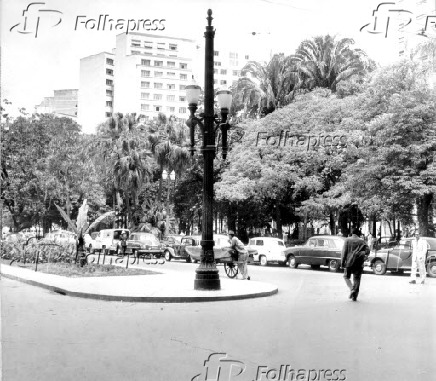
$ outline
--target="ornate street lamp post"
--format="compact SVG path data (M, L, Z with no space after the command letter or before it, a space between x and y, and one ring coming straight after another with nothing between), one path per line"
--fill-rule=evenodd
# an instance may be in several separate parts
M166 213L165 226L165 231L164 235L167 236L169 233L169 225L170 209L169 205L171 188L170 179L172 181L171 182L175 182L175 173L174 169L168 176L168 172L165 170L163 170L162 175L163 180L166 180L168 177L167 187L168 185L167 197L165 209Z
M204 113L197 117L195 115L201 90L199 86L194 83L185 87L190 115L186 124L190 129L191 149L191 156L195 151L195 129L198 124L202 133L203 141L202 151L204 159L203 194L202 237L201 245L202 249L199 266L196 270L196 277L194 283L194 290L220 290L220 281L218 271L216 267L213 248L214 244L213 237L213 166L216 148L215 143L215 128L220 128L222 137L222 155L225 160L227 153L227 132L230 126L227 122L227 117L231 104L232 98L231 91L223 90L217 92L218 103L221 110L220 120L214 113L214 38L215 32L212 26L212 12L209 8L207 17L208 23L205 34L205 70Z

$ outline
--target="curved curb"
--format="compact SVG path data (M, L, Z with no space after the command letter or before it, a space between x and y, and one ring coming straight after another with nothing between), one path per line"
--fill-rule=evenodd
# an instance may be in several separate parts
M66 290L58 287L47 285L47 284L31 280L25 279L12 275L2 273L2 277L22 282L33 286L37 286L54 292L62 295L90 299L110 301L131 302L156 303L185 303L202 302L225 301L248 299L271 296L278 293L278 288L268 291L253 293L234 295L210 296L201 296L197 297L187 296L159 296L153 297L154 296L135 297L110 295L86 293Z

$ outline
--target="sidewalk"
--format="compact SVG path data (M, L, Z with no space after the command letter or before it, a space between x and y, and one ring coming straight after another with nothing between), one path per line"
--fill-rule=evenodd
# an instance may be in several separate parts
M200 291L194 290L194 273L180 273L173 270L168 270L160 266L155 269L146 269L157 273L150 275L70 278L38 272L28 269L21 268L17 266L1 265L0 270L0 276L24 282L28 284L45 288L63 295L111 301L175 303L233 300L269 296L276 294L279 289L274 285L261 282L231 279L224 276L220 276L221 290L215 291Z

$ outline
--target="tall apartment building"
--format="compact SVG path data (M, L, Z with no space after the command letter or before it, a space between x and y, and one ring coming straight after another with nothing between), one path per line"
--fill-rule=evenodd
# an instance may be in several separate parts
M185 86L190 83L192 76L204 89L204 62L205 58L204 41L199 43L193 40L188 39L141 33L123 33L116 36L116 46L112 53L105 52L80 59L80 78L78 119L85 133L94 133L98 124L102 123L113 113L134 113L145 120L156 118L159 112L185 121L188 117ZM216 89L229 88L239 77L243 66L250 60L250 55L235 49L222 48L216 43L214 53L214 80Z
M162 112L168 116L173 115L181 119L187 119L187 109L185 87L189 82L193 74L193 62L196 46L193 40L148 34L134 33L121 34L116 37L115 59L116 77L114 91L114 112L129 113L135 113L145 119L152 119Z
M39 105L35 106L35 113L53 113L58 116L62 116L69 117L73 119L77 119L78 101L78 89L63 89L61 90L54 90L54 97L45 97L43 101Z
M85 133L95 133L98 125L105 122L107 118L111 116L113 112L114 86L115 68L114 53L102 52L100 53L80 59L80 75L78 105L78 123L82 125L82 131Z

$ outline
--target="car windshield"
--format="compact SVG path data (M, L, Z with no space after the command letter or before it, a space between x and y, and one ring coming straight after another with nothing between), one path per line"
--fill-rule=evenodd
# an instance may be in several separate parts
M411 247L411 240L400 240L398 247L397 245L398 249L410 249Z

